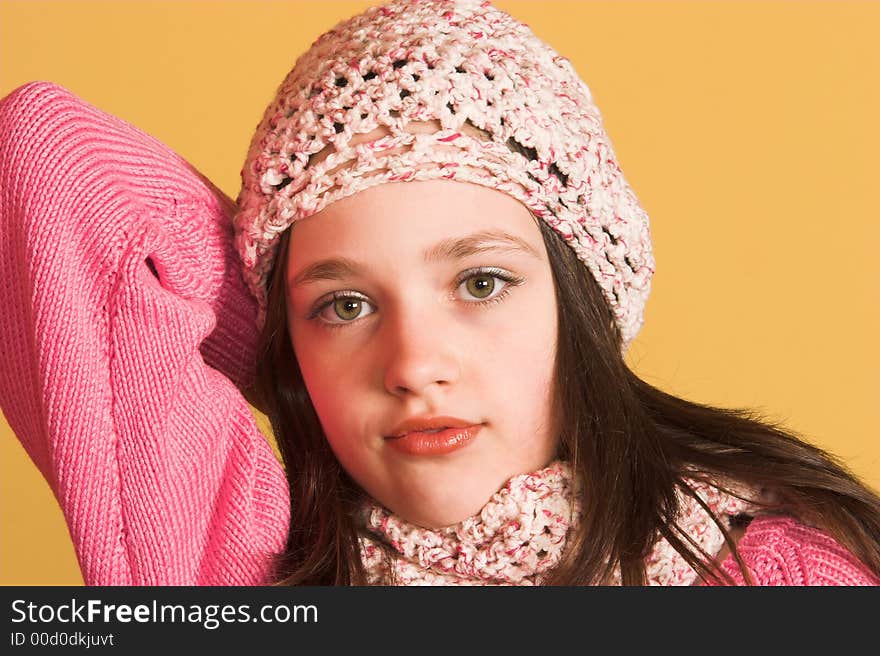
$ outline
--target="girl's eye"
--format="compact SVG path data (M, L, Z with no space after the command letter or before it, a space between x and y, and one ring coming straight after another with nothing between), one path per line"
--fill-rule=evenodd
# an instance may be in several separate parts
M331 306L337 317L347 321L355 319L359 316L364 305L369 305L359 298L344 298L335 300Z
M495 277L487 275L480 275L469 278L465 283L468 292L477 298L484 299L490 297L495 288Z
M494 267L483 267L465 271L455 280L456 290L464 290L468 295L460 298L468 304L480 306L500 302L510 293L510 288L522 284L525 280L505 270ZM338 291L333 293L331 298L318 304L308 315L308 319L317 319L330 328L337 328L352 324L375 311L371 303L363 295L353 291ZM477 300L467 300L468 296Z
M351 323L357 319L371 313L372 305L363 297L352 292L335 292L332 298L316 307L309 315L309 319L319 318L331 327L335 327ZM365 308L371 309L365 312Z
M466 271L459 277L459 288L464 290L471 298L479 299L480 303L484 302L499 301L509 293L508 287L521 284L523 280L504 270L493 267Z

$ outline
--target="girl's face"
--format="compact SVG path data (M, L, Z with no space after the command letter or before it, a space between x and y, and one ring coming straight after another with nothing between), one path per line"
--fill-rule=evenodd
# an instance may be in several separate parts
M287 275L289 329L303 378L333 452L351 477L378 502L410 522L433 528L450 525L475 514L510 477L545 467L555 456L557 439L552 430L552 386L556 348L557 310L551 270L539 227L529 211L511 196L479 185L443 180L381 184L335 202L291 227ZM478 428L395 436L405 419L455 418Z

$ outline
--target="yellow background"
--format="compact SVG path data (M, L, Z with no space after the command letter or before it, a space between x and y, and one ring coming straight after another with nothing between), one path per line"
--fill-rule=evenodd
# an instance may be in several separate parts
M880 488L880 417L877 337L880 333L877 176L880 147L880 39L880 2L683 2L679 1L533 2L497 0L497 5L526 23L573 64L592 90L624 172L651 218L657 268L643 330L626 357L631 367L649 382L688 399L730 407L754 407L837 454L875 489ZM252 132L282 77L319 34L373 2L217 1L115 1L0 0L0 96L30 80L56 81L89 102L128 121L170 145L233 197L238 193L240 167ZM0 426L0 584L82 584L64 519L51 493L4 422Z

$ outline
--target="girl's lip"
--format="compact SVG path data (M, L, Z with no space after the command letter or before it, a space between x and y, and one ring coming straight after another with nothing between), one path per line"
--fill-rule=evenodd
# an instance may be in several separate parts
M482 428L482 423L464 427L447 428L436 432L426 432L416 431L410 432L400 437L387 439L390 446L408 455L427 456L445 455L462 448L471 442Z

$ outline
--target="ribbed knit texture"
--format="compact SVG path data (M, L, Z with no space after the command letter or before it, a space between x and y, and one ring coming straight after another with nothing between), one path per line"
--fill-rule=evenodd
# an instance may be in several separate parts
M54 492L67 521L86 585L240 585L268 583L267 555L283 550L289 526L289 494L284 474L240 391L253 379L256 344L256 302L244 286L233 242L231 202L178 155L132 126L89 105L55 84L37 82L20 87L0 102L0 406L8 423ZM759 584L880 584L856 559L825 534L783 517L753 520L739 547ZM724 568L737 577L737 567L729 557Z
M840 585L880 586L880 579L837 542L822 531L787 517L758 517L753 520L736 546L757 586L828 586ZM742 573L732 557L728 557L722 564L723 569L732 576L737 585L746 585Z
M289 495L283 471L236 385L251 381L257 334L252 320L257 308L241 280L232 246L231 202L170 149L129 125L90 106L54 84L31 83L6 96L0 108L0 186L2 201L2 241L0 245L0 399L6 420L52 488L65 515L86 585L256 584L265 579L265 555L283 549L289 520ZM160 280L151 271L146 258L152 259Z

